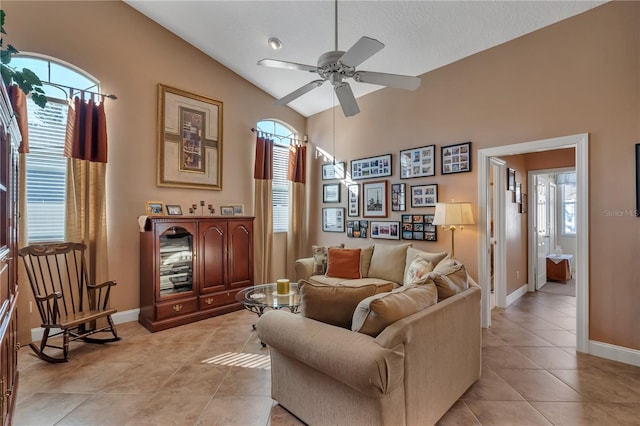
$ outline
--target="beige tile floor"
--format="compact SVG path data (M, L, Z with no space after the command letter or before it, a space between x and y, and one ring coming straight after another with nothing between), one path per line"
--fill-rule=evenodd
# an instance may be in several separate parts
M74 343L69 364L48 364L34 357L28 348L21 348L19 360L20 381L14 425L301 425L299 421L270 398L270 371L263 365L268 362L268 349L263 348L250 327L257 317L247 310L152 334L135 322L118 325L123 341L104 346ZM439 425L640 425L640 368L578 353L575 349L575 298L539 292L526 295L507 309L494 309L492 313L492 329L483 330L483 375L440 420ZM223 365L214 357L226 353L238 353L256 357L251 367Z

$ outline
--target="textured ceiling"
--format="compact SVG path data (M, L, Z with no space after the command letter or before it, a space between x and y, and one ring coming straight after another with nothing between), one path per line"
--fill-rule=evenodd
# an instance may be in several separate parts
M419 75L580 13L604 3L592 1L358 1L345 0L338 2L338 50L347 50L363 35L382 41L387 46L357 68L362 70L411 75ZM129 5L273 96L278 98L317 78L316 74L302 71L261 67L255 63L263 57L314 65L321 54L334 49L334 1L273 1L269 0L241 1L124 0ZM334 103L331 84L325 84L292 102L288 105L303 115L308 116L332 107ZM382 87L349 80L356 98ZM283 47L276 52L267 45L267 39L273 36L282 40Z

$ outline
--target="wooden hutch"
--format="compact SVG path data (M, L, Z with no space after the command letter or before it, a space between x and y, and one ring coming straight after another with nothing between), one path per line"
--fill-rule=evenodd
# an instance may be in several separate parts
M175 216L149 216L144 223L144 231L140 233L140 307L139 322L149 330L153 332L241 309L242 305L236 301L235 296L238 291L253 284L253 217Z

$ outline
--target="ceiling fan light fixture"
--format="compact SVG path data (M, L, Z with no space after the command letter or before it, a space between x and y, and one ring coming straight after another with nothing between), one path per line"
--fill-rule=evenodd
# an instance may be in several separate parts
M268 40L268 45L274 50L279 50L283 45L281 41L278 38L274 37L270 37Z

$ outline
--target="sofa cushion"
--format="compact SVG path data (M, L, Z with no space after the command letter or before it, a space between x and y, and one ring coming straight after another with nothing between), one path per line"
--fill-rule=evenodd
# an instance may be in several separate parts
M312 245L312 253L314 261L313 268L313 275L326 274L327 264L327 246L320 246ZM332 246L330 247L344 248L344 244L340 244L339 246Z
M361 264L360 269L362 277L368 277L368 273L370 266L374 248L374 246L369 246L361 249L360 260Z
M404 277L404 281L403 285L413 285L424 284L427 279L429 278L428 274L435 269L433 263L421 257L416 257L411 263L407 269Z
M412 247L408 247L406 254L406 260L404 272L404 276L406 277L408 269L412 262L417 256L428 261L432 263L434 267L440 263L444 259L449 256L449 252L440 252L436 253L423 251Z
M387 280L383 280L375 278L370 278L350 279L333 277L329 277L325 275L313 275L306 280L314 284L354 287L357 287L367 285L375 285L382 288L378 292L390 291L399 285Z
M438 293L435 284L430 283L425 285L415 286L401 287L387 293L380 293L369 297L359 302L353 314L352 327L352 331L363 333L375 337L389 325L403 318L413 314L437 303L438 299Z
M403 283L405 268L406 254L407 250L411 245L409 242L404 244L375 244L368 274L368 276L391 281L399 284Z
M301 296L301 314L306 317L329 324L345 328L350 329L353 316L356 307L360 301L377 293L379 287L373 284L355 287L338 286L315 284L305 280L301 280L299 284Z
M438 291L438 300L442 300L461 292L469 288L469 279L464 265L455 259L446 259L442 261L427 275L434 281Z
M326 276L331 277L357 279L361 279L361 249L357 248L353 249L328 247L328 255Z

